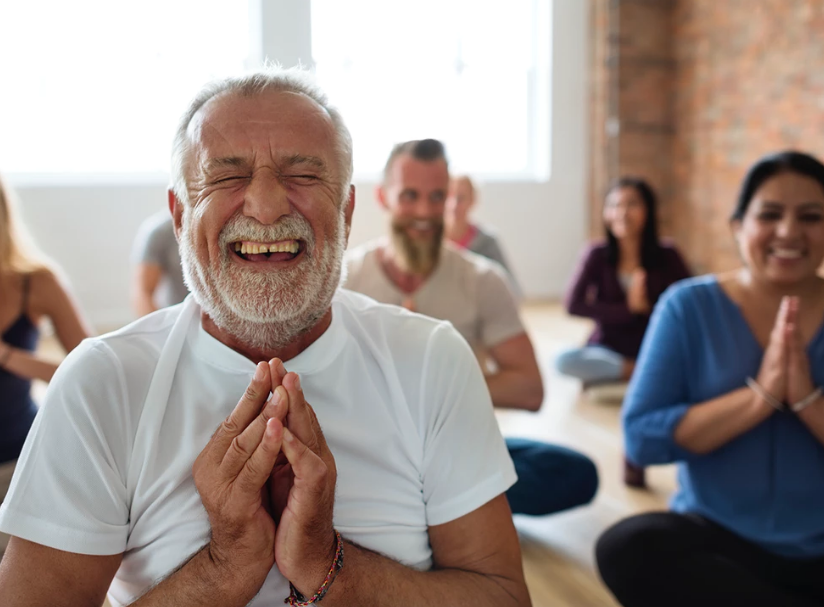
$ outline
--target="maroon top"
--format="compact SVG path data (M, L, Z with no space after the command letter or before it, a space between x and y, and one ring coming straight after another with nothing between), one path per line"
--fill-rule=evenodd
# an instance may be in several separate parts
M635 359L639 352L642 340L650 318L649 314L636 314L631 312L627 305L626 294L620 282L616 267L609 263L607 244L597 244L588 248L583 256L566 299L566 308L570 314L590 318L596 321L596 328L587 343L609 348L628 358ZM674 245L662 244L659 258L654 268L647 269L647 295L650 306L654 307L661 294L673 283L692 275Z

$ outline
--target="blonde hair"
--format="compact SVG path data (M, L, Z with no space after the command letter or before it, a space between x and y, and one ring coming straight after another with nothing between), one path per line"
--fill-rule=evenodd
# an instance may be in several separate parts
M10 275L31 273L47 268L51 265L36 246L22 223L17 216L16 207L16 197L0 176L0 278L4 278Z

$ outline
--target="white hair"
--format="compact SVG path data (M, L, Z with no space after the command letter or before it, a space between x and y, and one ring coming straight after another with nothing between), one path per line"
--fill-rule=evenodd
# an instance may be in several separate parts
M178 200L188 204L188 191L186 179L191 142L188 133L190 123L199 110L210 100L220 95L232 94L249 97L266 92L285 92L305 95L322 107L330 117L336 134L337 143L336 150L339 160L340 190L339 194L342 201L346 199L351 182L353 170L353 149L351 135L339 111L329 103L326 95L319 87L310 72L300 67L285 69L275 66L270 65L245 75L226 78L210 82L196 95L181 119L173 142L171 164L173 190Z

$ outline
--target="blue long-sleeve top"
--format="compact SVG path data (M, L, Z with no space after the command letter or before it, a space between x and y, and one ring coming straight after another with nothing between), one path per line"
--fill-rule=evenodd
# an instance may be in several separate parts
M757 377L764 352L736 304L725 294L715 277L707 276L679 282L664 293L653 314L624 404L623 423L628 457L641 466L678 462L679 487L670 504L673 511L698 513L771 552L790 558L808 558L824 556L824 448L806 425L793 414L776 412L761 424L707 455L694 454L676 444L673 431L690 407L743 387L747 377ZM807 349L814 385L824 386L824 327L810 341Z

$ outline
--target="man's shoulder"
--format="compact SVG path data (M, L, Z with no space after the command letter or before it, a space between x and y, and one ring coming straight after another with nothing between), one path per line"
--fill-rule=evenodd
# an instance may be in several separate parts
M476 277L483 279L499 280L506 284L506 271L498 262L481 255L465 249L460 249L446 242L441 251L441 262L449 267L451 271L462 275Z
M142 366L153 368L159 353L165 343L172 328L179 317L186 302L159 310L132 322L117 330L85 340L87 349L105 353L118 367L127 368L131 371L135 371Z
M347 249L345 256L345 261L348 263L361 263L366 259L376 255L380 247L384 240L381 238L376 238Z
M434 334L439 333L454 334L458 339L462 339L451 323L413 312L399 306L379 302L372 298L357 292L342 288L336 293L333 311L342 315L344 323L350 335L355 341L401 347L427 344Z

